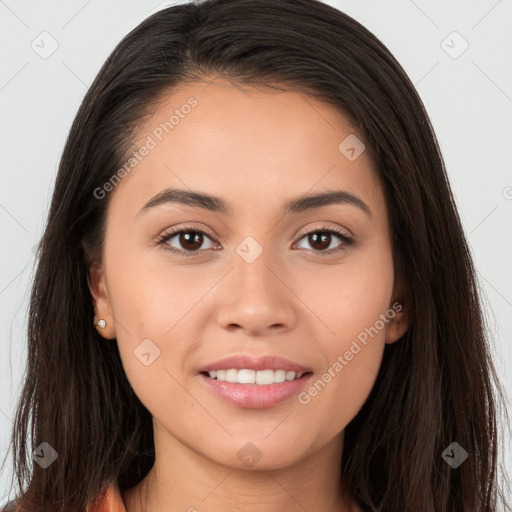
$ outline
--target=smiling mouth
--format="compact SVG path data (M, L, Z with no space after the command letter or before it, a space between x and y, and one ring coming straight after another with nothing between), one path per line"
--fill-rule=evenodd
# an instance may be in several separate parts
M293 371L287 371L283 369L272 370L272 369L261 370L245 369L236 369L204 371L200 373L210 378L218 381L239 384L251 384L263 386L297 380L310 374L313 372L305 372L297 373Z

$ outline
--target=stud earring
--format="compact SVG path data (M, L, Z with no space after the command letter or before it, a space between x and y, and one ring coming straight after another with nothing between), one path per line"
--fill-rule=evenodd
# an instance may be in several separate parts
M107 320L101 319L96 322L95 325L98 330L101 330L105 328L107 324L106 321Z

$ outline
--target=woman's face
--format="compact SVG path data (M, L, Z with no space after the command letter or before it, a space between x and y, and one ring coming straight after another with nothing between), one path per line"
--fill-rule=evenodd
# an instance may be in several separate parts
M389 221L382 189L369 154L346 119L330 106L296 92L265 92L247 87L244 92L221 79L208 85L197 81L171 93L137 133L137 154L118 175L123 178L110 192L105 244L101 269L94 272L91 286L98 316L107 320L106 338L116 336L124 369L136 394L154 418L156 452L191 451L232 467L282 468L320 451L339 454L343 430L361 408L374 384L386 343L400 338L405 326L395 292ZM336 191L338 200L321 201L307 198ZM221 382L203 371L217 369Z

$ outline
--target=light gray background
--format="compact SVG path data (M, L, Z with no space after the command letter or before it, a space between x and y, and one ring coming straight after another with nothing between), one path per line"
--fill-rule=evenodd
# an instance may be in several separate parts
M439 0L435 1L419 0L332 0L327 2L357 19L385 43L406 70L422 97L439 139L465 230L473 252L491 328L494 334L496 363L509 395L512 388L510 371L512 327L512 155L512 0ZM7 449L15 403L19 393L26 355L25 337L27 301L35 261L33 248L42 235L59 160L67 134L80 102L104 60L124 35L148 15L173 2L157 3L139 0L48 0L41 2L18 0L0 0L0 171L0 234L1 246L0 285L0 457L4 457ZM0 504L5 503L10 478L8 465L0 477ZM44 60L32 47L32 43L41 52L51 49L51 38L40 33L47 31L59 46L54 53ZM503 442L510 455L510 438L507 431ZM512 467L507 454L508 473ZM461 55L465 42L470 45Z

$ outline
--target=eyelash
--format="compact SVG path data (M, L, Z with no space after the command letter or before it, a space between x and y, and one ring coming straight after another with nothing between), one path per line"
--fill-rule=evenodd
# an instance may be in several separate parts
M304 233L298 242L309 235L314 233L333 234L340 238L343 243L339 247L332 249L313 252L322 256L327 256L344 251L348 247L355 244L355 240L336 228L318 228ZM185 227L185 228L160 235L156 240L158 245L163 245L175 236L185 232L200 233L206 236L214 241L214 237L207 232L199 228L189 228ZM174 254L184 257L197 256L201 251L197 250L193 251L185 251L179 250L167 245L164 249L169 251Z

